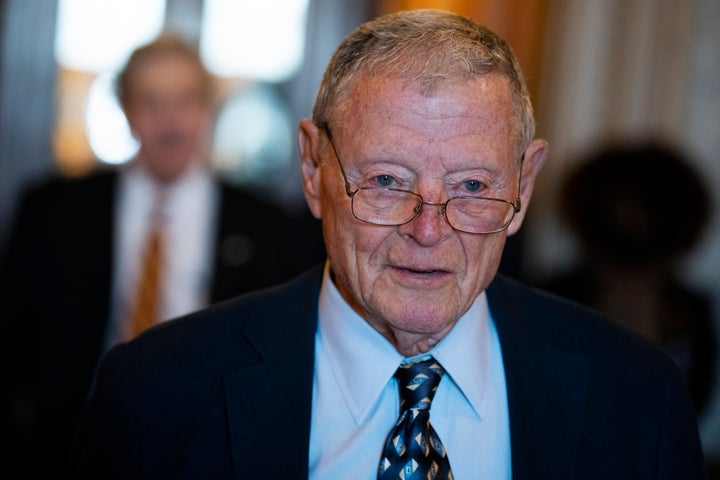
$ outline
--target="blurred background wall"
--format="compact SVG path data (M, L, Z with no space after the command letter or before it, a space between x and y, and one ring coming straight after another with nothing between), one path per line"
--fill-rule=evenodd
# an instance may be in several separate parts
M108 93L113 73L131 49L163 30L179 32L202 48L208 62L212 62L222 87L212 161L229 178L248 185L291 208L304 208L296 160L295 127L299 118L308 116L324 67L338 41L357 24L380 13L411 8L437 7L465 14L497 31L513 46L525 70L538 117L538 135L551 141L551 156L541 177L523 234L509 244L511 273L534 284L572 267L577 258L577 243L558 214L560 181L585 155L605 143L658 139L681 148L708 184L714 209L709 227L682 266L683 279L712 297L715 325L720 326L720 62L720 3L716 0L397 0L264 0L260 3L241 0L101 0L0 0L0 254L21 188L53 172L79 176L105 163L119 163L132 156L132 143ZM701 418L702 436L709 456L720 458L720 381L716 381L713 405ZM68 46L102 60L90 67L63 50ZM668 184L667 195L673 195L673 184Z

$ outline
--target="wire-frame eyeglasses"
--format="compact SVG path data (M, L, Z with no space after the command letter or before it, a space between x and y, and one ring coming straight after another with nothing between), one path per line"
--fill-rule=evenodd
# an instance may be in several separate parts
M348 180L328 124L323 124L319 128L325 132L334 152L344 180L346 194L351 200L351 210L355 218L366 223L383 226L399 226L410 222L420 214L424 205L439 207L451 227L458 231L476 234L491 234L501 232L509 226L516 213L521 210L521 199L518 194L514 201L487 197L463 196L452 197L443 203L427 202L417 193L407 190L385 187L360 187L353 191Z

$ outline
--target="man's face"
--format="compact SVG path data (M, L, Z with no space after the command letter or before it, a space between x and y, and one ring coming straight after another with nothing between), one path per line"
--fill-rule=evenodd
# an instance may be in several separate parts
M125 108L125 112L132 131L140 143L139 159L159 181L171 181L181 175L195 157L199 154L209 128L210 112L208 101L204 97L203 77L196 65L179 55L154 58L141 65L133 75Z
M507 231L486 236L453 231L439 207L424 205L421 213L408 224L397 226L375 226L356 220L351 211L351 201L346 194L340 169L331 148L322 149L318 140L324 134L309 122L301 123L300 138L306 196L313 214L321 218L334 281L342 295L358 313L406 355L428 350L449 331L491 281L497 271L507 234L516 232L522 220L522 214L517 215ZM351 101L342 119L329 126L352 189L371 186L389 186L415 191L427 202L444 203L451 197L470 194L512 200L518 195L520 163L511 121L510 90L506 80L498 75L487 75L472 81L447 85L431 96L423 96L415 86L387 78L366 77L356 83L350 94ZM531 185L536 172L534 168L522 182ZM524 202L529 201L530 186L523 195Z

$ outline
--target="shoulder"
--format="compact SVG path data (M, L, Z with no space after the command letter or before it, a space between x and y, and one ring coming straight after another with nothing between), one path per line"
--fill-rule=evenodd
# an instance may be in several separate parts
M262 197L250 190L234 184L222 179L217 179L217 183L219 187L221 204L229 208L236 209L240 208L249 213L255 212L280 216L286 216L287 214L280 204L273 202Z
M582 356L602 364L607 368L624 369L628 374L634 367L641 371L651 369L676 369L669 355L636 332L598 311L564 298L499 275L488 289L488 300L493 317L499 329L508 334L536 344L542 344L551 349Z
M171 320L147 331L133 341L115 347L105 360L110 363L123 363L130 369L141 368L152 377L152 371L161 376L163 370L190 371L201 369L224 369L257 361L273 353L272 349L288 345L302 335L314 335L317 313L317 304L321 279L321 266L318 265L285 284L244 294L208 307L183 317Z
M325 258L325 251L320 221L313 217L304 205L297 210L266 199L251 191L220 181L219 223L221 235L240 234L252 240L256 245L256 252L261 263L272 266L279 271L296 273ZM284 272L280 277L285 278Z
M105 222L110 218L117 176L114 171L102 171L84 177L70 178L59 176L52 176L31 182L24 187L19 197L11 228L12 236L22 239L28 231L34 242L43 242L51 238L57 239L58 234L74 238L78 232L87 233L91 228L93 232L102 231L99 226L105 227Z
M627 475L646 478L642 472L647 466L657 474L655 463L664 471L663 478L698 478L702 460L695 413L689 393L677 366L668 354L633 331L601 313L572 302L499 276L488 289L488 302L500 338L510 398L515 398L514 413L524 416L524 422L541 424L540 431L549 425L542 418L552 408L562 406L561 417L578 419L563 430L554 420L551 426L563 435L577 434L578 454L576 467L578 472L597 472L598 460L613 459L608 466L608 476ZM576 425L582 425L582 432L591 434L582 435Z
M46 177L29 183L24 189L22 195L22 203L35 206L55 206L59 202L83 201L86 199L101 196L111 197L118 176L116 170L102 170L82 177L68 177L57 175Z
M279 237L286 233L286 238L291 233L302 236L308 233L302 228L307 226L306 218L294 214L291 209L267 198L261 196L250 190L230 184L223 180L218 180L219 192L219 212L221 221L226 228L231 230L246 231L258 236L269 236L268 241L272 241L274 237ZM281 239L286 242L287 238ZM318 221L315 226L319 225Z

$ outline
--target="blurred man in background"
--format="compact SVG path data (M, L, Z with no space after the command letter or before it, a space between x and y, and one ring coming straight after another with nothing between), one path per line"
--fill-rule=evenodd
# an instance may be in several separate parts
M236 294L282 281L324 257L319 225L291 216L281 209L219 180L210 169L206 154L215 105L213 80L205 69L196 50L172 36L163 36L134 52L117 78L117 95L140 148L130 165L119 170L104 170L80 179L52 179L29 190L20 204L2 273L2 336L4 392L2 416L8 459L4 464L18 466L23 478L53 478L88 394L97 363L104 352L115 343L128 340L150 326Z

